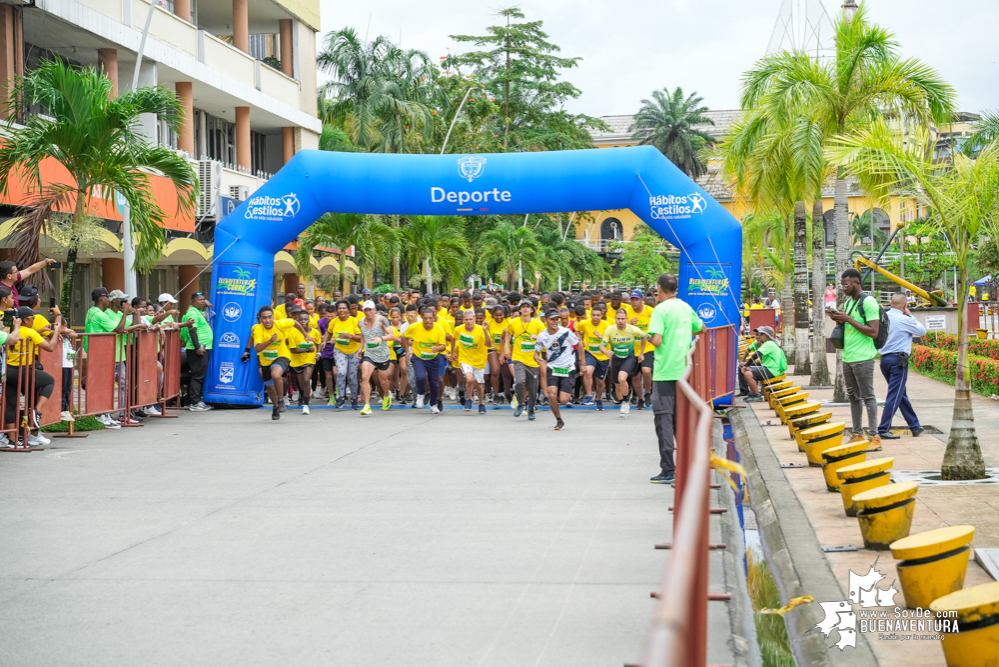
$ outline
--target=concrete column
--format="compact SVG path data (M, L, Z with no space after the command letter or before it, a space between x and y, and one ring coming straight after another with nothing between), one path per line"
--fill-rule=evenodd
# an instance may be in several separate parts
M290 77L294 77L293 46L293 21L290 19L279 20L280 57L282 73Z
M303 282L296 273L283 274L284 282L283 286L284 293L293 293L297 294L297 287L300 282ZM283 303L283 297L280 302Z
M17 112L7 109L8 98L15 78L23 74L23 52L22 19L21 9L5 4L0 6L0 118L5 119Z
M198 281L195 279L202 267L191 265L180 265L178 269L179 286L182 287L190 282L191 284L185 288L177 295L174 296L179 300L178 309L182 314L186 312L191 302L191 295L198 291Z
M117 97L119 93L118 76L118 60L117 49L109 48L98 49L98 63L101 71L110 81L112 86L111 99Z
M193 157L195 156L194 147L194 129L193 124L194 120L193 105L193 86L192 82L178 82L175 84L176 94L180 99L182 110L182 118L179 129L178 136L178 148L186 152Z
M232 21L233 31L233 45L248 54L249 46L248 39L249 35L248 20L248 0L233 0L233 17Z
M125 284L124 275L124 260L121 258L106 258L101 260L102 268L102 286L106 288L109 292L116 289L124 291ZM130 298L137 295L129 295Z
M295 153L295 138L294 127L282 127L282 164L286 164L291 160Z
M252 166L251 151L250 122L250 107L235 107L235 122L236 144L237 164L249 172Z
M174 14L178 17L188 22L191 22L191 4L190 0L174 0Z

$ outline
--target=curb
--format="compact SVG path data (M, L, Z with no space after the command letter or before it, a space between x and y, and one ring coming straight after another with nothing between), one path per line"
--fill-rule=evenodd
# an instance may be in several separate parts
M793 654L798 666L875 667L878 662L864 635L857 633L859 640L854 650L839 650L832 646L833 642L814 629L826 616L817 602L842 600L847 598L830 568L813 528L790 486L756 416L743 418L744 410L731 409L727 412L741 459L749 477L751 507L755 514L765 557L785 604L789 599L811 594L816 603L799 606L785 614L785 619Z

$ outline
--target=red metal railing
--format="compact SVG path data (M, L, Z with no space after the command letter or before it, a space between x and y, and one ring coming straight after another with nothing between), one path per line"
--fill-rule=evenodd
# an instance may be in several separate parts
M671 556L666 567L643 663L644 667L698 666L707 664L707 626L710 482L713 410L712 402L733 392L735 377L737 331L735 326L710 329L696 338L689 355L686 371L676 387L676 479L674 491L674 518Z

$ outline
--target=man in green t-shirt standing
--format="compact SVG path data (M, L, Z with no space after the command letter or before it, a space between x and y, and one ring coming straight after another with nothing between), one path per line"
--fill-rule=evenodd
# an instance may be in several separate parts
M786 355L774 341L775 333L772 327L763 326L753 330L758 335L753 350L748 354L745 364L740 364L741 380L748 386L749 394L745 402L763 401L758 386L759 381L776 377L784 373L787 367Z
M183 322L192 321L193 325L187 332L186 340L187 358L191 373L189 387L190 411L207 411L213 408L203 403L203 385L209 364L209 358L213 343L213 332L205 314L206 309L209 304L203 292L197 292L192 297L191 305L183 318Z
M877 403L874 391L874 360L878 353L873 342L880 329L880 307L874 297L866 295L862 291L860 271L850 268L841 274L842 289L848 298L843 305L843 310L830 311L829 315L836 323L844 325L844 344L842 355L844 381L851 407L853 443L865 439L863 428L863 409L866 404L868 416L868 437L871 450L881 450L881 444L877 429Z
M689 305L677 298L678 281L675 275L666 273L659 276L656 283L656 297L658 304L653 311L648 329L651 344L656 348L652 376L653 388L651 401L659 446L661 473L649 480L654 483L673 484L675 471L673 456L675 444L676 382L681 378L685 370L693 334L703 331L704 327L700 319Z

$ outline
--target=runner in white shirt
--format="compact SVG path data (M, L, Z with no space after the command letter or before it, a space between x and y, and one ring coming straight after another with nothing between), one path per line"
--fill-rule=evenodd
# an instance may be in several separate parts
M561 325L557 311L550 310L545 314L547 329L537 336L535 354L535 360L541 365L542 361L538 350L545 351L546 379L546 389L550 408L556 419L555 431L563 430L565 425L560 415L560 405L566 405L571 398L575 382L576 355L574 349L579 340L571 330Z

